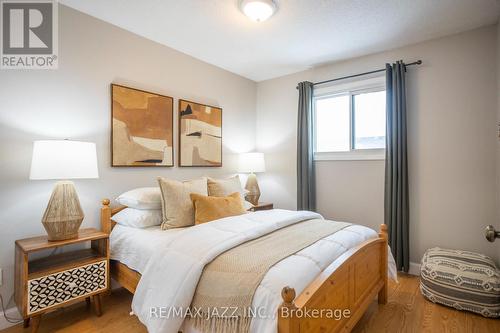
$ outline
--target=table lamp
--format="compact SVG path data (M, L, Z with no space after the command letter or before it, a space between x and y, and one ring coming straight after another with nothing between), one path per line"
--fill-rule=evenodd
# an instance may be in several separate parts
M250 173L247 179L245 189L249 191L245 198L248 201L254 205L257 205L259 200L260 195L260 191L255 173L260 172L265 172L265 162L263 153L254 152L252 153L245 153L239 155L239 166L238 171L241 173Z
M46 209L42 219L42 223L48 235L50 241L71 239L78 237L78 230L83 220L84 216L73 182L67 179L98 178L96 147L95 143L65 140L43 140L34 142L30 176L31 180L41 180L52 179L57 180Z

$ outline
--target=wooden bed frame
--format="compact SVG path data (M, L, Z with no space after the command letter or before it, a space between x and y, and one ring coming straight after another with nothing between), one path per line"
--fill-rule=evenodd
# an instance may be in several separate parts
M343 254L331 264L298 296L292 287L284 287L281 291L283 302L278 311L278 333L325 333L350 332L378 294L378 304L386 304L388 292L388 264L387 227L383 223L380 227L379 237L365 242ZM111 277L133 294L142 275L117 261L110 260ZM109 199L103 199L101 213L101 227L104 232L110 233L116 223L112 220L112 216L126 207L111 208ZM339 320L337 316L341 310L343 314ZM332 317L333 310L336 310L334 319Z

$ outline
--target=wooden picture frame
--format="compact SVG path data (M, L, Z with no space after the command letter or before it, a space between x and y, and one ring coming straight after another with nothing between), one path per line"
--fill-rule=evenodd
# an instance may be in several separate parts
M111 167L174 167L173 116L173 98L169 96L116 84L111 84Z
M181 167L222 167L222 108L186 100L180 98L178 106L178 165Z

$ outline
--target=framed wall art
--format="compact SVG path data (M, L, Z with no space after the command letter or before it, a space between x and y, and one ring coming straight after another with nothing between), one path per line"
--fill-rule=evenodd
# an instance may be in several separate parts
M111 84L112 124L111 146L112 156L112 166L122 167L127 166L133 167L156 166L170 167L174 165L173 138L173 97L166 96L133 88Z
M222 167L222 110L221 108L180 99L179 102L179 166L184 167Z

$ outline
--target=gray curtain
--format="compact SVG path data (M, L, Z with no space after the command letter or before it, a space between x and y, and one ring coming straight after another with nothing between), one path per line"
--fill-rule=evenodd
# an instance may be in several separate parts
M408 182L407 143L405 74L406 70L404 63L401 60L394 64L386 64L386 103L387 119L386 130L385 191L385 222L388 227L389 244L397 265L398 270L409 271L409 205Z
M315 174L313 156L314 151L313 141L313 83L305 81L298 84L299 95L298 110L298 128L297 151L297 206L298 210L308 210L315 211L316 207L315 188Z

